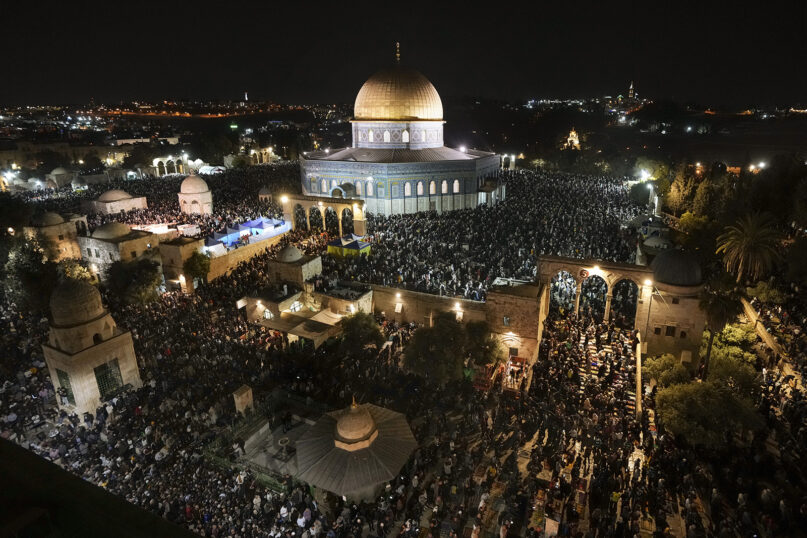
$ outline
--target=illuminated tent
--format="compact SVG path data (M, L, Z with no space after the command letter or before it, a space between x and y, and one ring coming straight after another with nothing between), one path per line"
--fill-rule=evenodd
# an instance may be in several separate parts
M362 237L354 234L348 234L332 241L327 244L327 252L332 255L341 256L359 256L363 254L369 255L371 250L371 244L367 242L361 241Z

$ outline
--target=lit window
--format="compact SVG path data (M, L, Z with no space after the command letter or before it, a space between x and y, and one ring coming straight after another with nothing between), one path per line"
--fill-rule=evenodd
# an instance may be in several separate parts
M443 180L441 186L441 193L443 194L447 194L448 192L448 184L447 180Z
M404 187L404 195L407 196L407 197L412 195L411 183L407 182Z
M396 303L395 306L395 313L401 313L402 309L402 303Z
M361 195L362 193L362 186L361 182L357 182L355 185L357 195Z
M373 187L372 183L368 182L367 185L366 192L366 196L373 196Z
M301 310L302 308L302 304L300 301L296 301L294 302L293 302L289 309L292 312L297 312Z
M379 183L377 187L377 195L379 198L383 198L385 194L384 191L384 187L383 183Z
M408 130L404 130L402 133L402 142L405 143L409 143L409 134Z
M273 315L272 311L267 308L268 309L265 309L263 314L263 318L269 320L274 318L274 313Z
M321 182L321 191L322 193L326 193L328 189L327 188L327 181L324 179L322 179Z
M389 143L391 139L390 140L390 135L389 131L384 131L383 138L383 139L385 143Z
M453 193L459 193L460 191L460 185L459 180L457 180L455 179L453 183Z
M368 132L368 140L371 142L375 141L374 140L374 134L372 129L371 128Z
M429 190L429 194L431 195L435 195L436 193L436 183L433 181L430 182Z
M75 400L71 385L70 378L68 373L60 369L56 369L57 376L61 390L63 388L64 396L69 404L75 405Z
M418 182L417 187L417 194L418 196L422 196L424 193L424 191L423 182Z
M510 326L510 317L508 316L503 316L503 326L508 327Z

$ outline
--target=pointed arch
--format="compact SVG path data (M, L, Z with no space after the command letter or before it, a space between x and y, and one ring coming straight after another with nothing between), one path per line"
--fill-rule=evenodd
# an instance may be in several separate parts
M408 197L412 195L412 191L411 184L410 182L406 182L404 186L404 197Z
M409 138L409 131L407 130L403 130L402 135L402 142L405 143L409 143L410 139Z

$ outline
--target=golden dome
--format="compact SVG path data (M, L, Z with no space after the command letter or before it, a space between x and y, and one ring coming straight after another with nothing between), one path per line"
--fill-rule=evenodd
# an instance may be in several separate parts
M354 120L397 121L442 120L443 110L440 96L429 80L416 70L395 65L396 66L378 71L366 81L358 93L354 106Z

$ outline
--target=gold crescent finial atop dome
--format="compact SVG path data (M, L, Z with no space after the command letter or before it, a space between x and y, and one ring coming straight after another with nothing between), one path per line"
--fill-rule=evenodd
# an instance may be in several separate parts
M395 56L395 60L396 64L399 64L400 62L400 44L401 43L397 42L395 44L396 49Z

